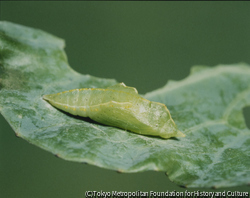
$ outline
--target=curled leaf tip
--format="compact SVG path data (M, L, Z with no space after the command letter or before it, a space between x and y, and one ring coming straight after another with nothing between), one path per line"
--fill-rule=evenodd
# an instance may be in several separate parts
M49 101L51 99L51 95L43 95L43 99L47 101Z
M186 137L186 135L180 131L178 129L176 136L177 137Z

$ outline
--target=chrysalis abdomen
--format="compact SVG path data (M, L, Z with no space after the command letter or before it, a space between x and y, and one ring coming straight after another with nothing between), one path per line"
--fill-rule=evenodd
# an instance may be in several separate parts
M105 89L94 88L90 89L88 88L71 90L55 94L45 95L43 98L48 101L54 106L72 114L90 118L100 123L121 128L127 130L141 134L148 135L159 136L164 138L177 137L184 137L185 135L178 130L171 116L169 111L165 105L160 103L150 101L145 99L140 96L135 88L128 87L123 83L121 83Z

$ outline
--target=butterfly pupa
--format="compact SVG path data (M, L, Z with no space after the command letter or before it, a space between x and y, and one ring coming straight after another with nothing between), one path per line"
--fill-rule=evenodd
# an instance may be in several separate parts
M89 117L95 121L103 124L117 127L134 132L139 134L155 136L159 136L163 138L178 137L186 137L183 133L178 130L176 125L171 116L169 111L165 105L160 103L147 100L140 96L135 88L131 87L127 87L124 83L120 83L105 89L97 88L89 88L75 89L54 94L44 95L43 98L57 108L74 115L85 117Z

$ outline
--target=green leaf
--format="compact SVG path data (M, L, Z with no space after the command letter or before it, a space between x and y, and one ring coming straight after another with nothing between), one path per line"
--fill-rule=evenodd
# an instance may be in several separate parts
M250 131L246 126L242 112L243 107L250 105L250 66L243 64L224 66L218 66L213 68L203 67L193 67L190 76L179 82L170 81L165 87L144 95L148 99L166 104L179 129L186 134L186 138L160 139L162 138L144 136L113 127L102 125L85 118L73 116L58 110L42 99L42 95L54 93L76 88L93 87L103 88L116 84L116 80L98 78L80 74L72 70L68 65L66 56L63 50L65 41L42 31L6 22L0 22L0 111L15 131L16 135L64 159L79 162L84 162L98 166L123 172L134 172L150 170L166 171L170 179L180 185L191 187L222 187L246 184L250 182Z

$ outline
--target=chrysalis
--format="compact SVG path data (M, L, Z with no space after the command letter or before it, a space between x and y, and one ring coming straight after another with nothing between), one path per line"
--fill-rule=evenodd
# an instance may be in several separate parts
M131 87L127 87L124 83L119 83L106 89L94 88L89 88L75 89L54 94L44 95L43 98L59 109L70 113L74 115L78 115L84 117L89 117L95 121L103 124L117 127L140 134L146 135L159 136L163 138L178 137L185 137L185 135L177 129L176 125L171 117L170 112L164 104L147 100L140 96L135 88Z

